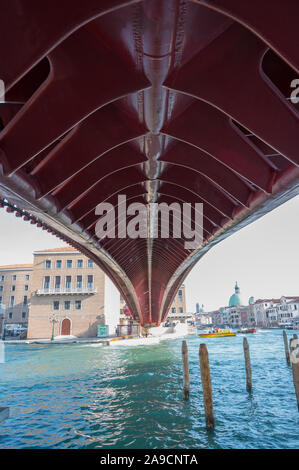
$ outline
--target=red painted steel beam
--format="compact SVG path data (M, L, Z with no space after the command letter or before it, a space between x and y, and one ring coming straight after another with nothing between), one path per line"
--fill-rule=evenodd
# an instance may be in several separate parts
M3 0L0 22L0 77L6 85L6 101L0 105L0 207L9 203L12 211L70 244L95 261L115 283L136 318L143 324L158 324L165 319L175 293L195 264L215 244L299 192L298 107L286 100L290 81L299 64L296 18L298 3L291 0L274 0L268 9L268 2L228 0L108 0L73 0L72 5L56 0ZM178 204L181 210L183 203L203 203L203 246L198 249L185 249L185 238L132 238L99 239L94 232L98 219L95 209L100 202L108 202L117 210L118 196L126 194L128 202ZM147 208L150 235L154 223L152 209ZM116 212L116 229L121 222ZM134 216L126 215L126 222L132 221ZM170 217L170 231L174 223Z

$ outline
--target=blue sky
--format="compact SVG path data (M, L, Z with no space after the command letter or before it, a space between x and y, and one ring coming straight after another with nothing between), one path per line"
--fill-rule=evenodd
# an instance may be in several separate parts
M241 291L241 298L245 305L251 295L257 298L279 297L283 295L299 295L299 251L298 247L299 233L299 195L257 221L239 231L210 250L195 267L186 280L187 298L187 311L194 311L196 302L203 303L206 311L227 305L229 297L233 292L235 281L238 281ZM0 212L0 265L19 263L31 263L33 250L63 246L60 240L44 231L17 218L12 214L7 214L3 208Z

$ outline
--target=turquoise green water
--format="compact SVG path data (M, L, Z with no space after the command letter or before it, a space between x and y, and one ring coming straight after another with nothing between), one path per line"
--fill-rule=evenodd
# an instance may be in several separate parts
M281 330L248 335L251 354L253 378L253 392L251 396L245 390L245 373L241 335L233 338L205 339L209 351L212 379L216 427L214 432L207 432L205 426L198 354L199 345L202 340L194 336L187 336L190 362L191 394L189 403L182 399L181 339L164 341L157 345L128 347L106 347L91 345L6 345L6 364L0 364L0 406L11 406L11 417L0 425L0 448L183 448L299 448L299 417L290 368L286 364Z

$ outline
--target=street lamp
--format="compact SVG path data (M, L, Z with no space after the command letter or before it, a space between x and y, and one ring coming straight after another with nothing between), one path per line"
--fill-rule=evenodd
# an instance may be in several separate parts
M56 314L52 314L49 316L49 320L51 324L52 322L52 332L51 341L55 340L54 339L54 331L55 323L58 323L59 321L58 315Z

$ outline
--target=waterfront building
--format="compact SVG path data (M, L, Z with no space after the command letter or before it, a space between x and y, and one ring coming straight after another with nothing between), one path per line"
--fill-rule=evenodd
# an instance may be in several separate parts
M61 247L63 248L41 250L33 253L34 260L32 265L13 265L0 267L0 317L4 318L6 334L21 327L28 328L27 335L28 339L48 338L52 337L52 328L55 336L97 337L99 326L105 327L108 335L115 334L116 329L119 322L119 293L110 280L96 264L81 253L70 247ZM0 327L0 333L4 327L3 321Z
M213 326L217 326L218 327L222 326L222 319L220 310L210 311L209 313L211 317Z
M249 304L248 306L244 305L241 299L240 287L236 281L233 294L229 297L228 306L221 307L216 311L210 312L212 319L213 325L218 327L221 326L223 327L228 326L234 328L246 327L255 326L256 322L254 313L250 309Z
M17 265L0 266L0 333L4 327L4 320L5 322L5 327L8 333L18 329L27 328L28 322L28 316L31 293L32 269L33 268L32 264L15 264Z
M169 309L166 321L179 321L183 323L187 322L189 320L194 321L194 314L186 312L186 295L185 286L186 285L182 284L177 293ZM120 301L120 316L121 324L126 323L130 317L130 313L127 308L125 300L121 296Z
M170 308L168 312L167 319L167 321L180 321L181 323L185 323L188 321L194 321L194 316L192 313L188 313L186 310L186 295L185 286L183 283L178 290L177 293L174 298Z
M208 313L204 312L203 304L199 309L199 311L195 313L195 322L197 327L203 327L207 326L212 325L212 316Z
M291 325L299 321L299 296L283 296L278 299L258 299L253 305L255 312L258 327L259 326L269 327L274 326L282 326L280 327Z
M229 299L228 306L218 308L220 309L210 313L212 320L214 326L228 326L234 328L259 326L260 327L281 327L295 325L299 324L299 296L285 296L275 299L260 299L256 300L251 296L248 301L248 305L243 305L240 295L240 289L236 281L234 292Z
M51 334L53 322L48 319L52 315L51 319L57 319L54 323L54 335L72 335L78 337L97 337L98 326L108 325L109 329L108 334L114 334L119 318L119 311L114 312L114 315L109 315L105 309L105 289L106 277L104 273L94 262L69 246L58 249L51 249L33 252L34 258L31 287L32 292L28 328L28 338L48 338Z

